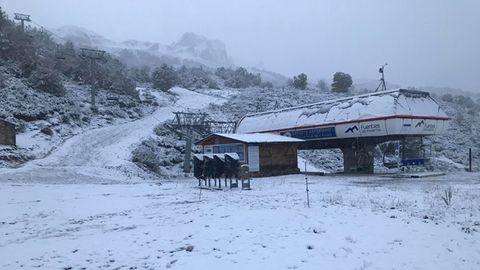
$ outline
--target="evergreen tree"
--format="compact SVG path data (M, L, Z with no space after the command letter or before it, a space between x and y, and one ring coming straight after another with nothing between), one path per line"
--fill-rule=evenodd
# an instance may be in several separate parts
M292 85L295 89L299 89L303 90L306 89L307 85L307 75L303 73L302 73L297 76L294 76L293 78Z
M349 88L351 87L353 82L351 77L349 74L341 72L336 72L333 77L333 82L331 86L332 91L335 92L348 92Z

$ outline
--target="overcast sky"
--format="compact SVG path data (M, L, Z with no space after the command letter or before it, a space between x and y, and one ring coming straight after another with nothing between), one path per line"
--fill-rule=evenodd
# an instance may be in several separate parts
M361 78L378 78L378 67L387 61L386 80L405 86L445 86L480 92L480 0L368 0L333 0L329 1L311 0L230 0L173 0L169 1L147 0L0 0L0 6L9 13L17 12L30 14L35 22L50 28L55 28L65 25L75 25L90 29L108 38L120 41L132 39L170 43L175 41L185 32L196 32L209 38L222 40L236 64L249 66L262 64L267 69L289 76L304 72L314 79L323 78L330 79L335 71L343 71L351 74L354 80Z

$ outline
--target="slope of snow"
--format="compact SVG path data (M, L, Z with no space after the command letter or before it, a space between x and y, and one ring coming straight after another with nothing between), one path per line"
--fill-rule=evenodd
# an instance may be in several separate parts
M279 87L283 87L288 84L287 83L289 78L281 74L266 70L262 68L252 67L248 67L248 71L254 74L260 74L262 78L263 81L267 81L272 83L274 86Z
M160 108L150 115L139 120L87 131L69 139L55 151L45 158L33 161L18 169L0 169L0 174L7 179L23 182L56 182L60 183L97 182L124 182L126 177L133 182L143 176L140 170L130 160L132 150L135 145L151 135L155 126L173 117L173 112L179 110L190 110L201 109L212 103L222 103L223 99L211 97L180 88L174 88L170 91L178 97L176 103ZM153 92L157 96L161 94Z
M362 177L347 176L325 177L308 176L311 208L306 208L304 176L298 175L256 179L252 181L253 190L201 191L194 188L197 182L190 179L156 185L152 183L129 185L78 185L10 184L0 181L0 233L0 268L9 269L92 269L96 268L123 269L379 269L480 269L480 186L477 180L480 175L466 173L419 180L388 179L376 176ZM450 207L446 207L440 197L448 186L452 186L454 196Z

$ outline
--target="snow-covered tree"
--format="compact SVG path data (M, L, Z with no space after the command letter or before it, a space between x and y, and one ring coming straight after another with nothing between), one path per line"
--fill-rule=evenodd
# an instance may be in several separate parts
M255 74L248 72L245 68L241 67L237 68L238 69L233 70L229 68L225 68L221 67L216 70L215 75L216 75L225 81L225 86L235 88L244 88L258 86L262 87L262 82L260 74Z
M202 67L194 67L188 68L183 66L177 70L178 82L179 86L189 89L215 88L218 88L218 85L212 77L213 73Z
M152 79L153 85L154 87L163 91L167 91L168 90L177 84L178 80L177 74L174 68L165 64L164 64L160 67L155 69L153 73L152 74Z
M292 85L295 89L299 89L303 90L306 89L307 85L307 75L304 73L302 73L297 76L294 76L292 80Z

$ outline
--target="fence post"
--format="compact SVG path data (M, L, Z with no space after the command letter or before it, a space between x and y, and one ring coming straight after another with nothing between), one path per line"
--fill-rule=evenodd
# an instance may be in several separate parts
M307 170L307 165L305 161L305 182L306 188L307 204L308 208L310 208L309 195L308 181Z

